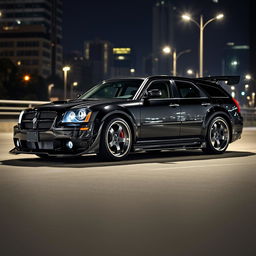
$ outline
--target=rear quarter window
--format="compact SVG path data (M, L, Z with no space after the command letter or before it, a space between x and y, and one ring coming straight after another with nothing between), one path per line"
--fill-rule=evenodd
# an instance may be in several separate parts
M197 98L206 97L205 92L198 88L193 84L189 82L179 81L175 81L175 83L177 87L179 93L182 98Z
M215 86L203 84L198 84L199 87L204 91L211 97L228 97L228 95L223 89L218 87L218 85Z

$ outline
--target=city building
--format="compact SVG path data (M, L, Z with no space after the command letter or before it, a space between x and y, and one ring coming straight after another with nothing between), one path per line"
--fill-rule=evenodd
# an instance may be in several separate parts
M225 47L223 56L222 65L222 75L240 75L241 77L240 83L234 87L229 87L229 91L232 95L233 97L237 98L242 105L248 105L247 102L249 98L246 97L250 96L250 83L252 82L247 80L249 79L245 79L246 75L247 74L248 74L250 70L249 59L250 53L250 49L249 45L238 45L233 42L228 42Z
M8 58L18 65L20 65L22 69L28 72L36 72L45 78L58 76L62 76L62 47L61 43L62 37L62 0L0 0L0 8L1 12L0 25L1 32L0 39L0 58Z
M93 84L92 77L92 72L90 63L85 58L81 52L79 51L73 51L71 52L65 56L64 60L65 66L69 66L70 68L69 74L68 77L68 85L69 91L73 92L73 97L77 94L83 93L89 89Z
M143 76L150 76L152 75L153 65L152 67L153 63L153 59L152 54L149 55L143 58Z
M135 71L132 64L132 49L130 48L113 48L113 65L111 71L111 76L114 77L122 77L134 75Z
M92 83L96 83L103 80L111 77L111 69L113 61L113 47L111 43L107 41L99 40L96 40L92 41L88 41L84 42L84 55L85 59L89 64L91 67L91 71Z
M153 60L152 68L153 66L152 74L170 74L171 66L171 60L170 55L164 55L162 50L165 46L169 46L173 48L176 48L175 41L175 25L176 15L175 11L176 9L174 5L168 0L159 0L154 4L153 9L153 20L152 43L152 49L153 55L152 62Z

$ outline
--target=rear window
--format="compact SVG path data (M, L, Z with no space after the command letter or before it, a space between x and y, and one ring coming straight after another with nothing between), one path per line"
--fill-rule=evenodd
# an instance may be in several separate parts
M192 83L180 81L175 81L177 88L181 97L184 98L196 98L203 97L206 95L202 95L198 88L195 87Z
M219 85L214 86L203 84L198 84L198 86L200 86L209 96L214 97L228 97L226 92L222 89L217 86Z

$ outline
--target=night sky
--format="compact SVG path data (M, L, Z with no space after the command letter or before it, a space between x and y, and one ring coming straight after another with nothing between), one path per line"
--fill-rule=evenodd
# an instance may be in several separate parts
M102 39L112 42L116 46L126 46L131 47L135 50L137 58L137 67L140 71L142 57L151 53L152 31L152 7L156 0L133 0L125 1L121 0L117 1L113 0L103 1L63 0L64 4L64 50L66 53L73 50L83 50L83 40ZM221 70L221 59L226 42L234 42L237 44L248 44L249 38L249 1L219 0L219 3L215 3L211 0L175 0L172 1L177 7L177 16L188 10L196 20L200 14L204 14L205 20L211 18L220 10L225 14L225 20L212 23L205 29L205 70L209 70L212 74L220 74ZM194 24L190 24L179 21L177 25L177 50L192 49L192 53L185 55L179 60L178 69L187 68L197 69L198 65L198 54L199 30Z

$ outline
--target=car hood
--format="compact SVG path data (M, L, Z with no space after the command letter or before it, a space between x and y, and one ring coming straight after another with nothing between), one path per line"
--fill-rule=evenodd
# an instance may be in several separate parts
M42 105L37 106L36 105L35 110L44 110L61 111L65 111L69 109L76 108L81 108L83 107L90 108L94 106L103 105L107 105L111 103L120 104L124 103L132 100L128 99L85 99L87 100L75 99L77 100L63 101L57 101Z

